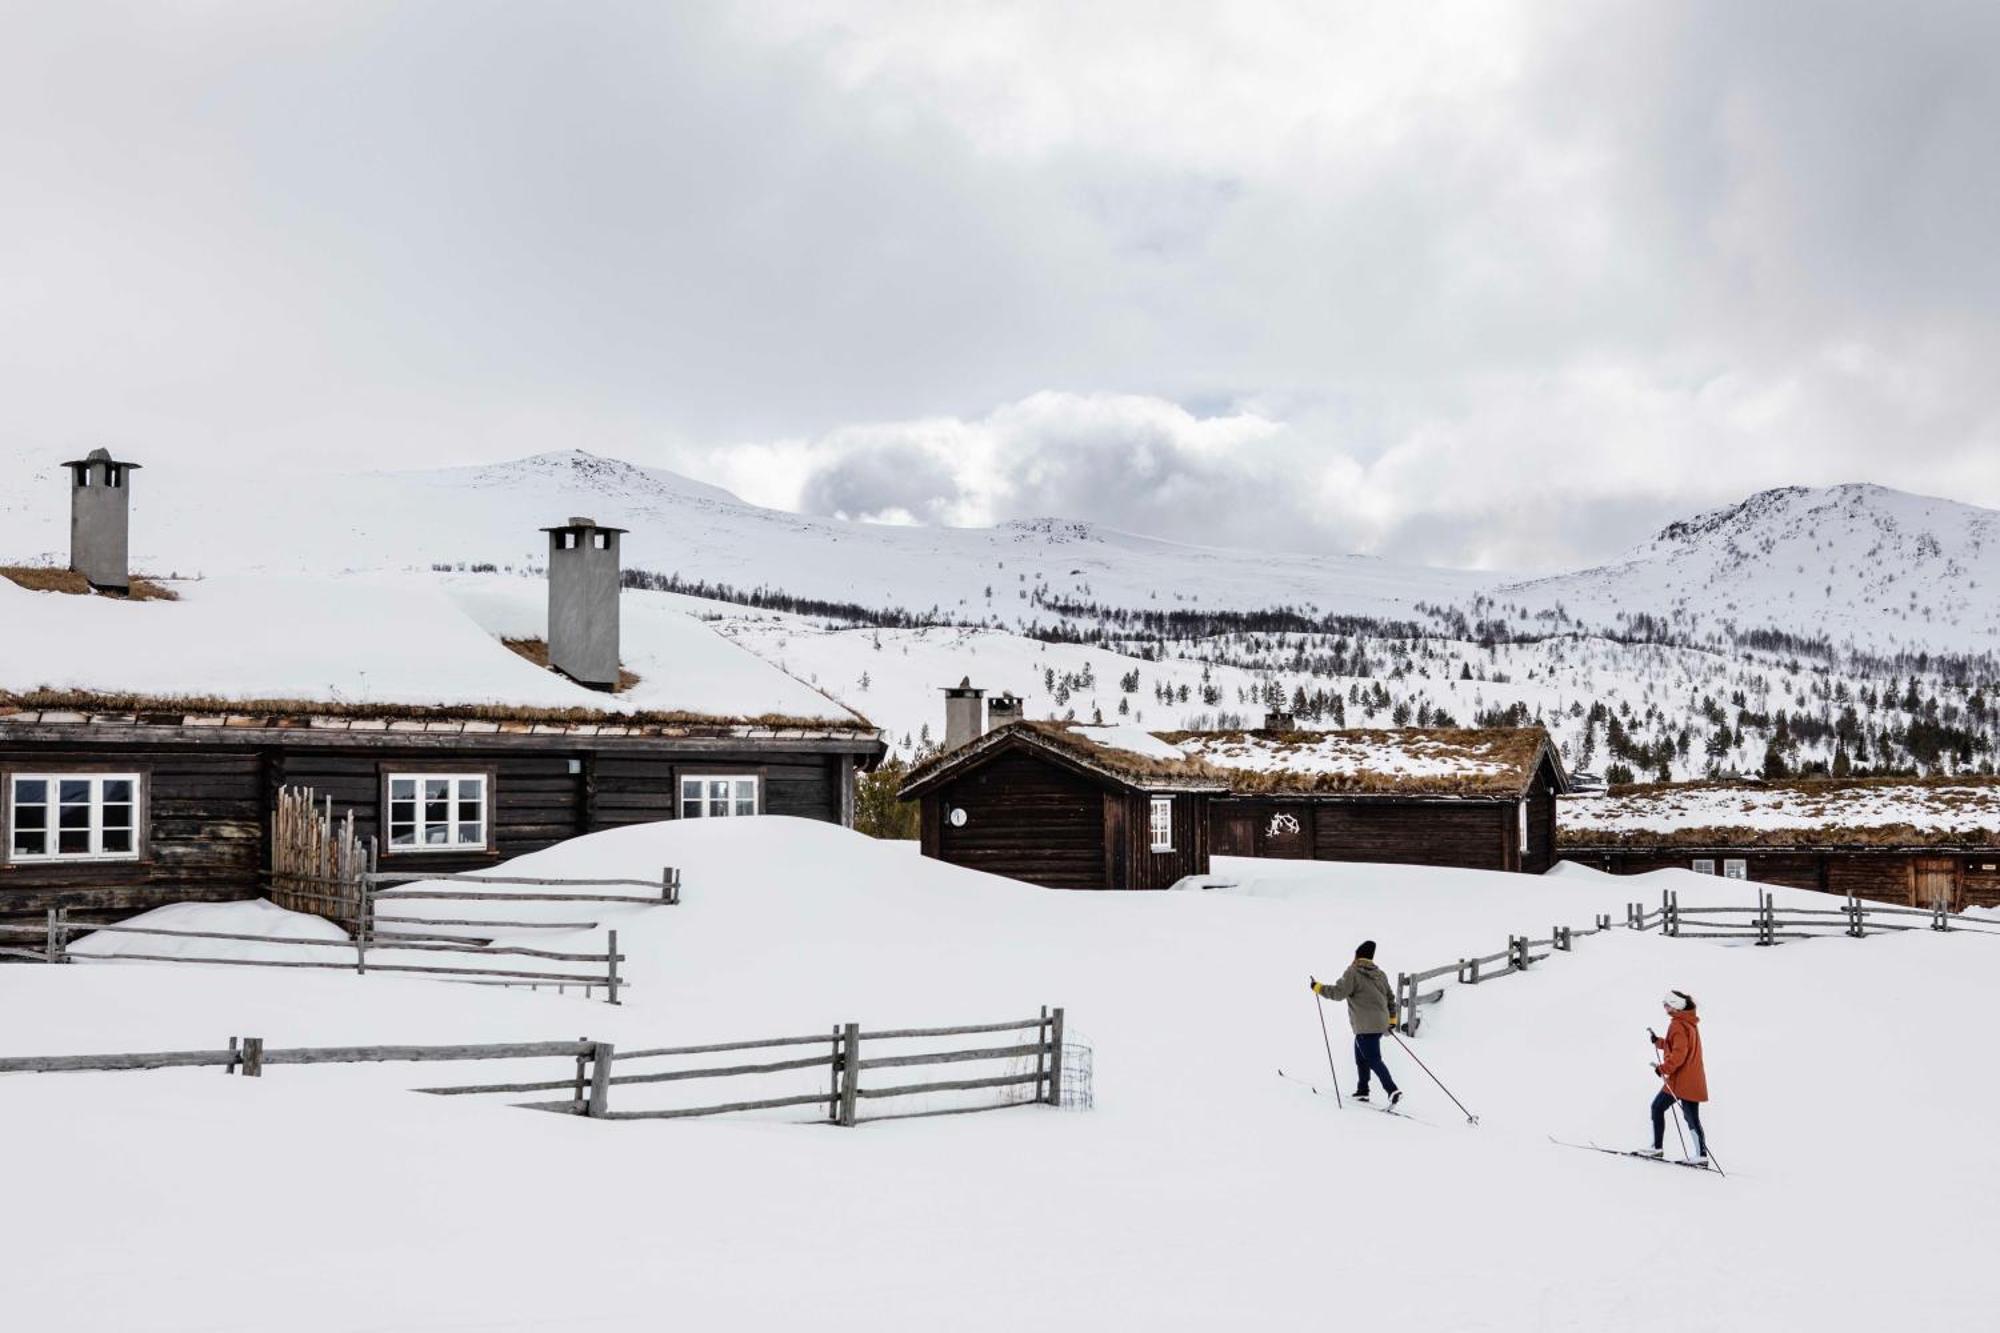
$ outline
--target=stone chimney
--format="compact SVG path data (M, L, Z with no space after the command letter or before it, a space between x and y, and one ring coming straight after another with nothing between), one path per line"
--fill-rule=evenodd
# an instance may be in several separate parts
M946 716L943 749L947 752L958 748L983 734L985 726L984 690L972 686L967 676L956 686L946 688Z
M620 572L619 537L627 530L600 526L588 517L571 517L565 525L542 529L549 534L547 644L550 665L580 684L607 692L618 687L620 668L619 614Z
M989 699L985 730L992 731L1013 722L1020 721L1024 717L1022 700L1011 692L1005 690Z
M114 460L108 451L99 447L82 459L64 463L72 474L71 570L83 575L92 587L122 593L129 591L129 475L142 465Z
M1287 711L1267 710L1260 730L1266 734L1283 734L1297 731L1295 715Z

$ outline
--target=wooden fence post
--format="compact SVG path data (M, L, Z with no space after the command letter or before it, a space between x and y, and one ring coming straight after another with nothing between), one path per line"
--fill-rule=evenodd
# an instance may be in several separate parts
M837 1024L832 1028L831 1047L833 1058L830 1063L830 1084L828 1104L828 1124L840 1123L841 1091L844 1064L846 1060L843 1043L844 1028Z
M843 1026L843 1058L841 1062L841 1075L838 1124L852 1128L856 1122L856 1107L859 1076L860 1050L860 1026L854 1022Z
M1049 1007L1043 1004L1040 1011L1040 1025L1037 1029L1036 1048L1036 1071L1037 1079L1035 1101L1048 1102L1048 1075L1047 1070Z
M62 961L63 943L61 936L58 909L51 908L47 910L47 933L45 947L45 963L54 964Z
M574 1080L572 1114L587 1115L588 1107L586 1100L586 1061L588 1057L580 1050L575 1060L575 1076ZM586 1035L578 1038L579 1044L588 1044L590 1040Z
M680 877L678 869L674 867L664 867L662 871L662 902L668 905L678 905L680 898Z
M613 1005L619 1004L618 993L619 980L618 975L618 932L612 929L608 934L608 978L607 982L608 1002Z
M1050 1056L1050 1074L1048 1082L1048 1105L1061 1106L1064 1038L1064 1008L1057 1007L1052 1010L1052 1023L1048 1033Z
M242 1075L252 1077L261 1077L263 1058L264 1040L260 1037L245 1037L242 1043Z
M608 1110L608 1104L612 1067L615 1057L615 1047L613 1043L595 1042L592 1049L592 1066L589 1098L585 1112L586 1116L596 1118L604 1116Z
M231 1054L231 1058L224 1067L225 1075L232 1075L236 1073L239 1061L237 1057L239 1046L239 1037L232 1036L229 1040L229 1050Z

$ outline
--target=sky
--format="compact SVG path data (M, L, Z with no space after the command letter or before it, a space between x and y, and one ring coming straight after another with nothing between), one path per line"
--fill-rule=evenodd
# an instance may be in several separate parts
M1231 3L953 4L375 3L0 3L0 450L61 459L99 443L153 466L252 459L276 468L437 467L574 447L680 471L777 507L895 522L974 524L1050 514L1205 542L1535 571L1608 559L1672 519L1771 486L1866 481L2000 507L2000 157L1991 146L2000 115L2000 6L1988 4Z

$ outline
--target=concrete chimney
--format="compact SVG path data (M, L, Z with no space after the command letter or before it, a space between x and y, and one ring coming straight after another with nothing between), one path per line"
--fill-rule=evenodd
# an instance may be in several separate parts
M83 575L92 587L122 593L129 591L129 475L142 465L114 460L108 451L99 447L82 459L64 463L72 474L71 570Z
M588 517L571 517L565 525L543 529L549 536L548 585L548 653L550 665L580 684L607 692L618 687L620 664L619 594L620 590L619 537L627 530L600 526Z
M995 730L1010 723L1022 720L1024 714L1022 700L1011 692L1004 691L989 699L986 726L987 731Z
M946 687L946 720L943 747L945 751L955 750L984 733L985 725L984 690L972 686L967 676L956 687Z

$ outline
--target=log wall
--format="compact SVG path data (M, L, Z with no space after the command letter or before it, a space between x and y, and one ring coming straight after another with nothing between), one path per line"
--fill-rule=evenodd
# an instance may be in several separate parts
M754 773L762 777L763 812L834 821L850 817L852 805L842 785L851 780L855 753L829 752L824 744L788 749L782 741L725 749L591 748L589 738L549 735L545 744L514 737L505 746L441 745L433 737L399 744L391 733L378 745L276 745L211 736L184 743L17 743L0 736L0 771L51 772L82 769L133 771L143 775L140 860L55 864L6 863L6 789L0 785L0 917L34 916L60 905L85 918L110 919L176 901L214 901L258 896L270 856L269 821L280 786L305 786L333 799L336 818L351 811L362 837L380 836L386 772L486 772L491 776L490 847L460 852L382 852L383 869L473 870L595 830L676 817L681 773Z
M944 861L1052 888L1099 889L1108 885L1108 849L1123 845L1123 832L1112 827L1114 821L1123 822L1124 808L1107 811L1103 787L1067 769L1025 753L1004 754L922 797L926 852ZM948 814L962 808L967 816L963 826L953 826Z

